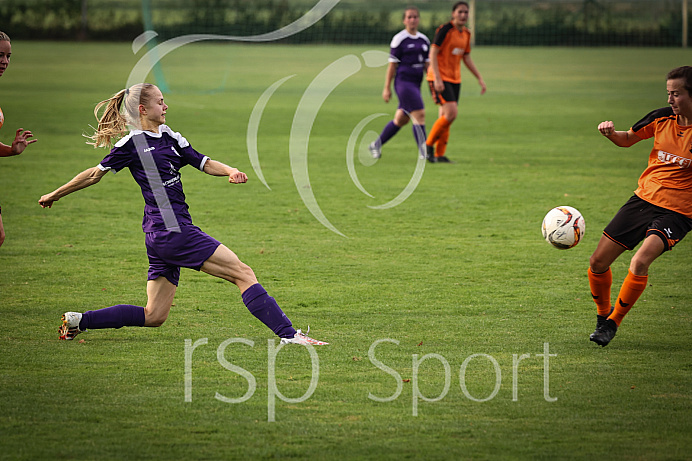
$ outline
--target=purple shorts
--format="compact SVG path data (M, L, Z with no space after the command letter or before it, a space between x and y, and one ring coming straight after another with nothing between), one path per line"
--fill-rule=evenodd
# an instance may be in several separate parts
M399 104L398 108L403 110L409 114L414 111L424 109L424 103L421 96L420 83L417 84L412 82L396 79L394 85L395 91L399 100Z
M190 268L199 271L204 262L213 254L221 243L208 235L195 226L180 226L181 232L157 231L146 233L145 240L149 262L148 280L153 280L161 276L165 277L174 285L178 285L180 274L180 267Z

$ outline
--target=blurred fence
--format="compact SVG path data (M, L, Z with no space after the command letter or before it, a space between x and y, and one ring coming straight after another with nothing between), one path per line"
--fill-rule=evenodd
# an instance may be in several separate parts
M0 0L0 28L14 39L42 39L130 41L145 30L145 22L164 39L187 34L256 35L271 32L300 18L316 4L318 0ZM688 0L471 0L473 17L470 25L477 45L529 46L681 46L689 41L683 10ZM420 30L431 38L438 25L449 20L453 1L425 0L406 2L387 0L341 0L326 16L306 30L282 40L286 43L387 43L395 33L402 29L401 16L406 5L415 4L421 11Z

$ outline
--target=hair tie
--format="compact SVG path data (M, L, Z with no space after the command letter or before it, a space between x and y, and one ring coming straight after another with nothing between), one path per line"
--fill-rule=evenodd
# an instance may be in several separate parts
M127 88L123 91L125 91L125 95L129 95L130 91L129 88Z

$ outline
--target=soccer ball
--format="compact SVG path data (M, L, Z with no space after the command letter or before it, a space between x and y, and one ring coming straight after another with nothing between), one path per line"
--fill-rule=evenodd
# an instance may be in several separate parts
M576 246L584 235L585 231L585 222L581 213L575 208L568 206L560 206L554 208L547 213L542 223L542 232L545 240L558 249L568 249Z

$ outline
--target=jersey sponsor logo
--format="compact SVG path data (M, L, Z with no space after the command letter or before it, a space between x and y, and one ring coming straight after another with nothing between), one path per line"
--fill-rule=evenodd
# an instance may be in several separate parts
M687 158L668 153L659 149L658 156L658 160L664 163L669 164L677 164L680 168L684 169L689 168L692 163L692 159Z
M178 170L170 163L169 164L169 173L174 176L174 177L164 182L163 183L163 187L167 187L176 183L180 182L181 178L181 177Z
M149 152L155 150L155 147L149 147L147 148L146 148L142 151L145 152Z
M464 51L464 49L462 48L455 48L452 50L452 54L455 55L463 55Z
M171 179L164 182L163 181L163 186L166 187L167 187L180 182L180 176L178 176Z

